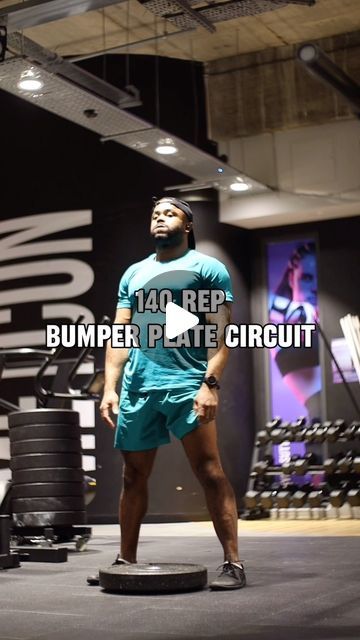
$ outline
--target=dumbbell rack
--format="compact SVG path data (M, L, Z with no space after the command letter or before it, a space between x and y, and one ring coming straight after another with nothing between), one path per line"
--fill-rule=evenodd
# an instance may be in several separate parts
M272 430L267 423L268 439L264 430L258 433L264 435L256 440L251 469L245 501L246 509L241 517L245 519L271 518L304 519L335 518L360 518L360 512L359 497L358 490L352 500L353 507L343 498L340 489L337 501L334 497L335 491L331 494L332 502L337 503L337 507L333 507L325 495L316 494L315 486L310 503L318 506L306 506L306 501L303 506L295 506L287 499L289 506L282 507L277 504L276 495L273 501L269 498L271 492L272 481L273 476L280 476L285 493L287 484L299 476L294 469L290 469L285 475L283 465L266 464L266 456L271 456L273 445L285 442L301 442L307 445L317 444L321 451L320 455L323 461L329 458L329 448L336 443L346 443L354 448L359 441L360 430L357 428L357 434L350 438L344 435L346 429L339 430L338 436L330 441L326 438L326 431L330 426L342 421L318 423L318 429L325 428L325 437L320 441L314 441L306 438L306 431L313 429L312 424L306 427L305 419L301 418L297 421L299 425L298 430L293 427L296 423L292 423L292 430L291 437L279 439L279 430L286 431L290 423L282 423L280 418L272 420L277 429L275 443L271 436ZM323 473L325 482L330 484L341 475L354 481L360 482L360 473L353 471L341 474L337 468L327 474L324 464L306 464L301 475L318 475ZM260 501L260 491L265 491L261 495L269 497L264 503L272 502L272 506L264 509ZM256 472L257 465L262 462L264 466L263 470ZM277 495L281 496L281 488Z

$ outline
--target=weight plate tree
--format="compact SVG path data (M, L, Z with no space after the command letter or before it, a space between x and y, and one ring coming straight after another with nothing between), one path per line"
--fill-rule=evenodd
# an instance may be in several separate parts
M12 508L15 525L23 527L64 526L80 525L86 522L84 495L84 477L82 467L81 444L81 433L78 413L70 410L46 409L14 412L8 415L10 440L12 480Z

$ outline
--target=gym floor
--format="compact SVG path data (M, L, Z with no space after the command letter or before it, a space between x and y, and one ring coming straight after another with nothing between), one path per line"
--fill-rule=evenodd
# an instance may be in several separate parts
M122 595L105 593L98 587L89 587L86 583L86 575L111 564L118 550L118 529L115 525L93 526L93 536L87 550L81 553L70 552L67 564L23 563L20 568L0 572L0 640L181 640L197 638L267 640L340 640L360 638L360 594L358 565L360 554L360 523L355 520L331 521L263 521L239 522L240 547L248 578L248 586L242 590L226 592L212 592L207 589L189 593L157 595ZM210 579L216 575L216 569L223 559L210 522L143 525L139 550L139 562L191 562L206 565Z

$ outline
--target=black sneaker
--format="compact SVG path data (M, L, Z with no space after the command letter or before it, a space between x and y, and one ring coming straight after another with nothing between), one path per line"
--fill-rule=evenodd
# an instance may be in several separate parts
M246 578L244 568L241 562L235 562L225 561L219 568L221 568L221 572L219 576L209 584L210 589L215 590L223 590L238 589L244 587L246 584Z
M87 577L87 584L91 586L99 586L99 574L95 574ZM115 560L112 564L112 566L117 565L127 564L131 564L131 563L121 558L120 554L118 554Z

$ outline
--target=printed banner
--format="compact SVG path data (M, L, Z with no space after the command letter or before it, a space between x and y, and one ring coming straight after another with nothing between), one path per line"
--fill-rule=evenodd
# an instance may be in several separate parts
M92 212L87 210L37 214L0 221L0 278L1 282L0 305L0 479L2 483L10 479L9 461L10 457L7 420L7 403L11 403L25 410L37 408L37 402L34 391L34 378L44 358L40 352L45 349L45 327L48 322L75 322L81 314L85 323L94 323L94 315L91 306L91 292L95 278L92 265ZM81 425L84 429L82 438L83 450L83 468L91 473L96 470L95 441L95 406L92 400L76 401L69 400L67 406L79 412ZM50 387L61 365L53 364L45 381ZM86 362L78 372L89 376L94 370L94 362ZM32 352L20 358L16 351L22 348L30 348Z
M291 242L272 243L267 246L268 305L268 321L275 324L313 324L318 315L317 266L316 245L312 239L302 239ZM318 333L313 331L311 347L299 346L301 347L274 348L269 351L271 416L281 416L283 421L292 421L301 416L306 417L308 422L316 421L320 415L321 369L320 370ZM274 448L275 462L280 464L290 458L291 454L304 455L306 446L302 443L292 443L286 442Z

